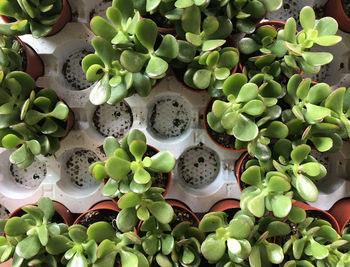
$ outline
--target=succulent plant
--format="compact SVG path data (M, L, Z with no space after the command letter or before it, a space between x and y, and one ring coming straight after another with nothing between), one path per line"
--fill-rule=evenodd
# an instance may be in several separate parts
M12 36L25 34L30 33L36 38L43 37L47 35L51 32L52 27L58 19L62 10L62 0L33 1L21 0L16 1L12 0L2 0L0 7L0 14L15 20L14 22L9 23L0 25L0 33L6 35L12 35Z
M209 94L214 97L218 97L223 95L222 91L223 83L229 76L233 70L237 65L239 61L239 53L237 49L232 47L226 47L219 50L205 52L198 56L194 58L191 64L189 64L183 78L185 84L194 89L203 90L208 90Z
M168 68L168 61L177 57L178 51L178 45L174 36L168 35L164 36L160 44L156 44L158 36L157 26L151 19L144 19L140 20L140 16L138 12L134 13L133 2L128 0L114 0L111 7L107 9L106 15L111 24L106 20L98 15L91 20L91 27L96 36L92 40L92 45L95 50L95 54L87 55L82 62L82 67L88 81L92 82L96 82L90 94L90 100L93 104L98 105L105 103L114 104L135 93L146 97L157 80L164 77Z
M97 181L109 178L104 187L102 192L105 196L114 197L120 196L128 192L133 192L137 194L141 194L149 190L154 181L153 177L155 173L168 173L174 168L176 160L172 154L167 151L163 151L156 153L153 157L144 156L147 149L146 138L144 134L138 130L133 130L125 136L120 147L119 142L113 137L106 138L103 145L105 153L108 158L105 162L96 162L90 166L89 172Z
M227 214L223 212L214 212L206 214L203 218L199 226L200 231L211 233L206 238L202 244L201 249L203 256L212 264L217 263L217 266L249 266L248 261L251 266L267 266L271 264L278 264L282 263L284 257L282 248L276 244L270 243L266 238L288 234L290 230L289 226L279 221L270 221L267 223L256 224L254 217L247 215L239 210L228 224L227 219Z
M302 222L297 225L297 230L283 246L283 250L286 256L287 260L283 267L300 266L346 266L344 262L350 263L338 249L346 244L347 241L338 239L340 238L337 233L332 227L329 222L325 221L325 220L308 217Z
M23 61L20 49L21 49L21 45L19 41L13 37L5 36L7 35L4 35L0 36L0 56L1 60L0 65L0 71L4 72L4 76L5 76L12 71L19 71L23 70Z
M95 267L113 267L119 261L122 266L131 267L148 267L149 265L147 258L141 253L137 246L141 245L141 239L133 232L128 232L123 234L116 232L110 224L106 222L101 221L93 224L88 228L87 234L89 239L99 244L97 251L96 260L92 266Z
M207 16L202 20L202 14L200 8L195 5L192 5L184 10L181 20L181 26L177 27L177 32L180 37L185 37L188 42L194 46L199 48L203 51L211 51L220 47L226 43L226 38L231 34L232 30L232 24L228 18L224 17Z
M305 142L310 140L315 147L321 152L330 151L337 151L341 148L342 144L341 136L347 136L346 127L347 120L341 120L339 116L333 110L340 110L343 102L338 102L338 99L332 98L337 92L330 95L331 89L327 84L321 83L311 86L311 79L304 79L299 75L295 74L290 79L287 86L287 92L284 101L290 105L290 109L284 110L282 115L282 119L287 125L290 131L290 138L297 140L301 140Z
M259 28L252 36L244 38L239 42L240 53L251 56L248 60L254 63L247 66L249 72L255 73L260 71L276 78L282 73L287 77L291 77L292 75L301 71L308 73L315 74L319 72L322 66L331 62L333 58L332 54L325 52L315 52L309 50L316 44L322 46L331 46L336 44L341 41L342 37L335 35L339 26L333 18L327 17L323 18L316 22L315 18L315 14L312 8L308 6L302 9L300 13L300 22L303 30L296 34L296 22L294 18L289 18L286 23L284 29L277 30L272 26L267 25Z
M47 249L49 243L51 239L67 232L67 228L66 224L53 222L51 220L55 212L53 203L49 198L41 197L38 201L37 206L31 205L24 206L22 209L24 213L20 218L16 216L2 222L3 231L7 237L2 236L0 239L1 245L1 262L5 261L10 257L14 258L11 266L28 266L46 264L45 266L58 266L55 257Z
M69 109L57 96L55 91L46 88L42 89L37 88L34 80L28 74L18 71L12 71L5 78L2 71L0 78L1 82L0 92L1 96L0 105L0 134L1 146L7 149L11 149L18 148L10 155L10 162L17 164L20 168L25 168L31 165L36 155L46 155L55 153L59 148L59 138L66 136L66 131L65 126L69 111Z

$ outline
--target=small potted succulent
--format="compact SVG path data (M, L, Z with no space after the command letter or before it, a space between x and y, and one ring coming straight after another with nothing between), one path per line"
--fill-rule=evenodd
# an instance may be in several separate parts
M71 11L67 0L35 1L19 1L5 0L1 2L0 9L1 18L7 23L0 25L0 33L6 35L21 35L31 33L34 37L38 38L55 34L63 28L67 22L69 22L71 18Z
M216 263L220 266L232 265L245 266L249 264L252 266L267 266L271 264L281 264L284 258L282 248L276 244L270 242L266 239L276 236L285 235L289 234L290 230L289 226L282 222L274 220L273 218L262 220L257 224L254 217L247 215L241 211L237 211L229 223L227 220L227 214L224 212L212 212L205 215L200 223L199 228L201 231L209 233L201 246L201 250L204 257L212 264Z
M137 92L141 96L147 96L150 92L151 88L156 84L156 81L164 77L168 68L168 61L177 57L179 48L176 39L171 35L166 35L159 40L157 26L151 19L141 19L140 14L134 10L132 1L126 0L114 0L111 7L106 10L107 19L113 23L111 24L105 19L99 16L94 17L91 21L91 27L96 36L92 39L92 45L95 50L95 54L87 55L82 62L82 67L89 82L96 82L90 94L90 101L95 105L100 105L105 103L114 104Z
M350 32L350 6L348 2L347 1L337 0L329 0L326 5L325 8L325 14L332 17L336 19L338 23L341 30L346 32Z
M4 77L3 72L1 76L1 86L0 90L2 97L0 101L0 134L1 146L7 149L17 149L10 155L10 161L23 169L31 165L37 155L45 155L55 153L59 148L59 140L66 135L73 125L74 120L74 116L72 112L62 100L56 95L55 91L45 88L41 89L36 87L35 81L28 74L18 71L13 71Z
M308 6L302 9L299 17L301 25L304 28L298 34L296 31L296 22L294 18L289 18L283 29L276 29L273 25L269 25L269 22L264 23L250 36L244 38L239 41L239 48L241 53L248 56L245 72L250 76L260 72L264 73L269 79L273 78L277 78L281 79L280 75L282 74L288 78L297 73L302 72L314 74L318 73L323 65L330 63L333 58L332 54L325 52L314 52L309 50L316 44L322 46L331 46L336 44L341 41L342 37L335 35L339 24L332 18L328 17L322 18L316 22L315 18L315 14L312 8Z
M280 84L271 80L264 82L263 75L257 74L248 81L247 77L244 74L236 73L224 81L222 90L225 97L225 101L219 99L210 104L210 99L205 115L208 126L214 131L218 133L224 133L232 136L232 141L235 145L236 150L247 148L250 154L260 159L267 160L272 156L269 148L270 138L276 138L278 139L287 137L288 133L288 129L286 125L278 120L281 114L281 109L277 104L277 99L282 93L282 88ZM211 113L209 111L211 105Z
M8 36L4 35L0 35L0 48L3 59L0 65L0 70L4 73L4 77L5 76L12 71L23 71L27 73L34 79L36 79L43 74L44 70L43 63L41 59L37 54L31 47L24 43L17 37Z
M330 223L322 219L310 217L308 217L303 221L295 226L295 233L283 244L283 249L286 258L285 267L294 266L299 266L303 261L303 266L327 266L347 266L345 265L340 265L345 263L349 264L348 260L344 256L338 249L348 243L346 240L339 240L339 236L335 229L333 229Z
M1 262L6 261L9 257L13 258L12 266L26 266L46 264L49 266L56 266L56 259L53 254L46 250L51 239L60 235L66 232L68 228L67 224L72 224L72 217L70 213L67 213L67 209L57 202L53 203L49 198L41 197L36 205L27 205L18 210L6 220L1 221L1 231L6 235L1 237L2 248L1 253ZM60 210L55 211L55 208L60 208Z

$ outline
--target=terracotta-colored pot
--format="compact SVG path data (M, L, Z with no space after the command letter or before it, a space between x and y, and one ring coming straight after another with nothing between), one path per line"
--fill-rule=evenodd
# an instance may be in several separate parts
M51 36L59 32L71 19L71 9L69 4L67 0L62 0L62 9L58 19L54 25L53 25L51 30L48 35L45 36L47 37ZM12 21L8 17L1 15L0 14L1 19L6 23L11 23Z
M187 205L182 202L178 200L170 199L168 199L165 201L173 207L176 207L184 210L188 212L195 220L197 224L196 227L199 225L200 221L197 216L193 213Z
M325 8L325 15L333 17L338 22L339 26L340 29L346 32L350 32L350 19L346 14L343 8L343 6L341 2L341 0L329 0L326 5Z
M53 200L54 207L57 214L63 219L64 223L68 225L68 226L72 225L73 221L73 217L69 209L62 204L58 202ZM18 216L23 213L22 208L22 206L11 213L8 218L12 218L13 217ZM31 205L37 205L37 203L33 203L35 204L28 204Z
M345 198L347 199L343 199L335 203L329 211L330 214L334 216L338 223L339 224L340 234L342 233L349 222L350 220L350 198Z
M74 222L74 224L78 224L79 220L83 217L88 213L91 211L96 210L107 210L114 211L118 213L120 212L120 210L117 205L110 200L104 200L106 201L102 201L94 205L87 211L81 214Z
M230 199L219 200L216 204L213 205L209 211L210 212L225 212L226 210L233 209L240 209L240 203L238 200Z
M31 76L35 81L38 77L43 76L44 72L44 65L42 60L38 54L36 53L34 49L27 44L22 41L19 37L15 37L21 45L24 51L26 60L26 69L23 71L25 72Z
M169 191L170 189L172 178L172 174L170 171L168 174L168 180L165 190L162 194L163 197L165 197ZM157 152L159 152L159 150L154 147L150 145L146 145L149 146L147 147ZM117 206L118 204L118 199L116 198L112 199L111 199ZM105 184L107 183L107 179L103 179L103 183Z
M209 107L210 106L211 106L213 101L215 100L214 98L210 98L208 101L204 110L203 118L203 122L204 128L207 134L214 143L219 147L225 150L235 152L241 152L248 151L245 149L239 150L225 147L216 141L210 134L208 129L209 125L207 123L207 114L210 112Z
M240 174L241 167L244 161L247 157L249 154L247 151L246 153L242 153L240 157L235 163L235 167L234 171L237 181L240 191L244 190L243 189L243 187L242 187L240 178L241 172Z
M303 209L306 211L316 211L320 212L326 216L328 222L331 223L332 227L340 234L339 225L336 219L331 214L326 211L313 207L305 203L298 201L296 201L292 204L295 206Z

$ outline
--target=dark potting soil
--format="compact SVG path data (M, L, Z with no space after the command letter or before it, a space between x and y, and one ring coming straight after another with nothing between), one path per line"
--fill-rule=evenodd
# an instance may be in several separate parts
M291 231L289 235L284 236L280 236L276 237L276 244L280 245L282 248L284 244L289 240L291 236L295 235L297 232L297 224L294 223L289 221L288 219L285 223L287 223L290 227Z
M104 221L110 224L116 231L118 230L116 224L116 218L118 214L118 212L112 210L104 209L100 209L98 210L94 210L90 211L81 218L77 223L84 226L88 228L91 225L95 223L100 221Z
M208 113L212 110L212 106L215 100L216 99L213 99L209 102L208 107L205 116L205 121L208 133L214 140L222 146L226 148L233 149L235 149L235 138L232 136L225 133L218 133L211 129L206 119Z
M350 18L350 0L341 0L341 1L345 14L348 15L346 16Z
M306 210L307 217L311 217L315 219L316 220L317 220L321 219L329 222L328 218L323 212L315 210L308 210L307 212Z
M234 215L241 209L237 208L231 208L233 209L228 209L224 211L228 216L227 219L228 223L229 222L233 219Z
M152 182L152 187L157 187L161 188L166 189L168 182L168 173L153 173L152 171L151 175L154 179L153 184ZM149 156L147 157L151 157L159 152L156 151L148 146L145 155L144 153L144 157Z
M62 218L56 211L50 221L53 223L65 223L63 218ZM25 214L27 214L22 210L21 210L14 216L19 217L20 217L24 215Z
M191 226L198 226L197 223L197 222L194 217L193 217L191 213L188 212L188 211L178 207L174 207L173 205L174 214L175 212L176 217L170 224L172 228L178 224L186 221L190 222Z

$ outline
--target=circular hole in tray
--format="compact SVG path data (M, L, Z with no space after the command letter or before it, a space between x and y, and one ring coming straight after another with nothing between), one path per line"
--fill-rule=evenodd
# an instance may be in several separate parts
M0 219L7 219L10 213L4 206L0 204Z
M70 90L78 91L83 90L88 88L93 84L86 80L86 76L82 69L81 63L84 57L89 54L94 53L88 49L84 48L80 48L80 49L73 51L66 59L62 66L62 73L68 85Z
M109 136L113 136L118 139L120 139L129 131L132 126L133 122L133 116L132 111L129 105L124 100L114 105L104 104L97 107L94 113L93 118L93 124L95 128L101 135L105 137Z
M20 187L27 189L34 189L38 188L44 179L47 173L47 170L45 162L42 162L37 159L35 159L33 163L29 167L24 169L20 168L15 164L11 163L9 167L11 176L11 179Z
M153 135L160 138L165 139L177 137L182 135L189 129L191 121L191 109L189 104L186 100L179 96L175 95L168 95L159 97L153 101L149 107L148 116L148 127Z
M69 157L68 155L64 164L61 168L64 168L66 174L69 178L71 182L77 187L81 189L84 189L93 187L97 187L98 185L97 181L90 175L88 171L91 164L99 160L98 156L93 152L93 151L81 148L80 149L76 149L70 152Z
M102 0L98 1L95 2L99 2L95 5L95 7L90 13L90 20L95 16L100 16L106 18L106 12L107 8L111 6L112 4L112 0Z
M185 151L183 153L178 160L177 170L179 176L184 183L188 186L194 188L202 188L214 182L218 175L220 170L220 161L219 157L215 151L207 147L203 146L198 146L189 148Z

